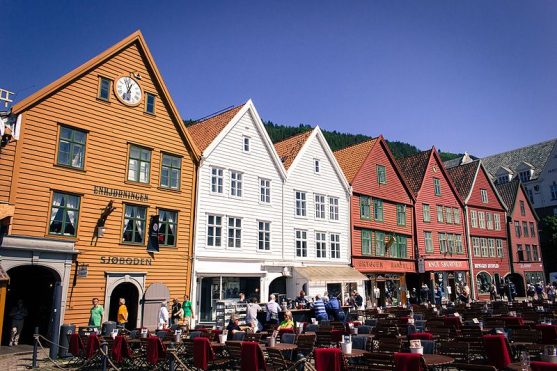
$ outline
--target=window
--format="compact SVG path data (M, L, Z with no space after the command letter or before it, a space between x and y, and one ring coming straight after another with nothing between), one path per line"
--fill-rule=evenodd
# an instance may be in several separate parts
M437 220L439 223L443 223L444 219L443 210L443 206L437 205Z
M533 222L528 223L530 224L530 233L531 237L535 237L536 236L536 232L535 225Z
M216 193L223 193L223 169L217 168L212 168L211 171L211 192Z
M523 232L524 237L528 237L529 235L529 233L528 222L522 222Z
M238 197L242 197L242 182L243 174L239 172L235 171L231 171L230 174L230 195L233 196Z
M375 255L378 256L384 256L385 254L385 233L381 232L375 232Z
M242 219L234 217L228 217L228 247L239 248L241 247L241 235L242 225L241 227Z
M304 192L297 191L295 192L296 206L296 216L306 216L306 193Z
M488 253L487 240L486 238L481 238L480 240L482 255L482 257L488 257Z
M129 156L128 173L128 180L131 181L143 183L149 183L150 175L151 150L140 147L131 144Z
M516 237L521 237L521 228L519 220L514 222L515 226L515 233Z
M482 203L488 203L488 197L487 190L485 189L480 189Z
M250 152L250 137L244 136L243 137L243 152L248 153Z
M375 199L373 200L374 204L374 217L375 221L381 221L381 223L384 219L383 206L383 200L379 199Z
M489 256L491 257L495 257L495 244L494 239L491 238L489 239L488 240Z
M339 259L340 257L340 235L338 234L330 234L331 256L331 258L335 259Z
M508 182L509 180L509 175L502 175L497 178L497 183L499 184L503 184Z
M503 258L504 253L503 252L503 241L501 239L497 239L495 240L496 242L497 256L501 258Z
M523 200L520 200L520 210L521 216L525 216L526 215L525 208L525 204Z
M495 230L501 230L500 215L496 213L494 215L494 220Z
M544 282L544 272L525 272L526 283L534 284L534 285L538 283L539 282Z
M471 223L472 227L477 228L478 226L477 216L477 212L474 210L470 210Z
M529 199L532 204L534 204L534 200L533 193L532 189L531 189L527 187L525 187L526 192ZM556 190L557 192L557 189ZM557 196L557 193L556 194Z
M453 214L452 213L452 208L448 207L446 207L444 208L445 216L446 223L451 224L453 223L452 218Z
M327 251L326 242L326 233L322 232L316 232L315 234L316 248L316 257L319 258L326 258L326 249Z
M393 237L395 239L391 247L391 257L400 258L406 258L407 256L407 236L397 235Z
M271 181L267 179L260 179L260 202L265 203L270 203L270 195L271 187L270 185Z
M386 170L385 166L380 165L376 165L377 177L377 182L380 184L385 184L387 183L386 178Z
M425 248L425 252L428 253L432 253L434 249L433 247L432 232L426 231L424 233Z
M551 200L557 200L557 184L553 183L555 184L550 185L551 196Z
M492 279L490 275L486 272L479 272L476 277L476 282L479 295L480 294L489 294L492 283Z
M270 222L260 221L258 221L258 249L264 251L269 251L270 249Z
M527 261L531 261L531 249L530 245L526 244L525 246L526 258Z
M485 224L485 213L480 211L479 213L478 211L479 228L484 229L485 229L486 225Z
M123 236L123 242L130 243L144 244L146 220L146 207L126 204L125 206Z
M162 236L159 241L161 245L168 246L176 246L177 220L177 212L168 210L159 210L159 236Z
M52 200L49 229L49 234L68 236L77 236L77 229L80 205L80 197L66 193L54 192Z
M431 218L430 211L430 205L428 204L422 204L423 206L423 221L426 222L430 222Z
M447 234L447 243L448 251L451 255L456 252L455 251L454 238L455 238L454 234Z
M523 171L519 173L519 177L521 182L524 183L529 181L530 179L530 172L528 169L527 171Z
M481 240L477 237L472 237L472 242L474 254L474 256L479 257L481 256L480 241Z
M401 226L405 226L406 224L406 205L397 204L397 225Z
M460 212L458 208L453 208L454 223L456 224L460 224Z
M371 219L371 213L370 209L371 203L371 198L366 196L360 196L360 215L361 219Z
M338 198L334 197L329 197L329 219L332 220L339 220L339 202Z
M372 245L371 231L367 230L361 230L361 243L362 255L370 255L371 253L371 243Z
M325 219L326 217L325 209L326 209L325 199L324 195L315 194L315 218L318 219Z
M438 178L433 178L434 186L434 192L436 196L441 196L441 190L440 179Z
M155 95L148 93L146 93L146 106L145 110L146 112L151 114L155 114Z
M110 94L111 80L101 77L100 80L99 85L99 89L98 98L108 101L110 97Z
M86 140L86 132L64 126L60 126L58 154L57 164L79 169L83 169L84 165L84 156Z
M318 159L314 159L314 169L315 173L320 173L320 160Z
M532 256L534 261L537 261L541 260L539 258L538 249L537 245L532 245Z
M295 232L296 248L296 256L299 257L307 257L307 231L303 230L296 230Z
M221 216L213 215L208 215L208 222L207 241L207 245L210 246L221 247L222 218Z
M442 253L446 253L447 251L447 235L444 233L438 233L439 243L440 252Z
M518 244L517 246L518 260L520 261L524 261L524 252L521 244Z
M455 236L455 242L456 250L457 254L462 254L464 253L462 241L462 235L458 234L456 235Z
M490 212L486 212L487 224L487 229L489 230L493 230L493 223L492 214Z
M180 185L181 165L181 159L182 158L165 154L162 154L161 180L161 187L173 189L179 189Z

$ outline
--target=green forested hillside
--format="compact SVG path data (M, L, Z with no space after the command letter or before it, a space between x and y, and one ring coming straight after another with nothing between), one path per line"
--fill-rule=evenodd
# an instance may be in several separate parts
M329 131L323 130L323 133L332 150L334 151L371 139L371 137L360 134L341 133L336 131ZM301 124L298 126L287 126L274 123L270 121L263 122L273 143L278 142L295 135L301 133L311 130L312 126ZM409 156L421 151L413 145L404 142L387 140L392 153L397 158ZM442 152L439 150L442 160L444 161L463 155L447 152ZM195 122L192 120L184 120L187 127Z

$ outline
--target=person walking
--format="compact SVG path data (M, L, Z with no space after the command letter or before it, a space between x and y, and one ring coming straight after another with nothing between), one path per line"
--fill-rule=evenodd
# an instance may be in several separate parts
M124 304L126 303L125 298L120 298L119 301L119 305L117 317L117 323L119 328L125 328L126 325L128 321L128 313L127 306Z
M279 322L278 312L280 312L281 311L280 306L275 302L276 298L274 294L272 294L271 293L269 302L266 305L266 309L267 313L266 318L267 323L274 324L278 324Z
M18 344L20 335L24 325L24 320L26 316L27 318L28 312L24 305L23 300L19 299L17 302L16 306L12 308L9 314L11 321L11 336L9 346L17 346Z
M185 295L184 296L184 300L182 304L183 313L184 319L184 324L189 330L192 326L191 322L194 318L194 314L192 306L192 302L189 300L189 296L187 294Z
M163 330L167 328L168 326L169 318L169 314L167 306L167 302L165 299L161 304L161 306L159 312L159 317L158 328L159 330Z
M104 311L103 307L99 304L99 299L97 298L93 298L92 301L93 306L90 310L90 317L88 325L89 326L100 328Z
M183 310L181 305L178 299L176 298L174 299L173 300L173 304L171 309L172 311L171 317L173 326L174 325L176 325L180 324L181 320L182 320L184 311Z

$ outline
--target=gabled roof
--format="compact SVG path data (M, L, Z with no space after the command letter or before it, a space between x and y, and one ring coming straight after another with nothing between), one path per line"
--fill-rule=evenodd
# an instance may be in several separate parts
M462 199L467 199L472 189L480 163L478 160L472 162L457 166L447 169L448 174L450 175L453 181L458 192Z
M524 147L493 155L483 158L482 161L486 169L490 174L494 175L500 166L506 167L512 170L516 175L518 166L523 162L531 164L534 168L534 172L531 178L532 180L537 178L543 169L550 156L553 149L557 144L557 139L553 139L548 141L543 142Z
M425 175L431 154L433 150L427 150L411 156L400 158L397 160L400 168L407 181L408 184L412 192L416 195L420 189Z
M312 133L314 131L310 130L310 131L305 132L286 139L280 142L273 144L285 169L288 170L292 164L305 143Z
M211 117L200 120L188 127L190 133L198 147L202 152L206 149L233 118L244 105L243 104L226 110Z
M499 193L508 207L509 209L509 214L511 214L514 209L514 205L517 197L517 192L520 185L520 181L517 177L511 181L506 183L501 184L497 184L496 187Z
M201 153L194 143L181 118L154 60L140 31L138 30L100 54L81 65L13 106L11 110L14 115L19 114L24 111L50 96L98 66L105 61L111 58L123 50L135 43L147 60L147 65L151 70L154 76L153 83L161 89L162 93L162 98L167 101L170 111L170 115L174 120L178 130L183 135L185 143L189 147L198 162Z
M348 181L351 184L374 146L379 139L375 138L364 142L357 144L335 151L334 154Z

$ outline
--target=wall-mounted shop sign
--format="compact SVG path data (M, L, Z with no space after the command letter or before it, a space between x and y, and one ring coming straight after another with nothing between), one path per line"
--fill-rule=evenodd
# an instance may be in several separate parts
M148 258L136 258L126 257L106 256L100 256L100 264L111 264L134 265L143 265L152 266L152 259Z
M88 264L78 264L77 269L77 276L80 277L87 277L88 275Z
M375 260L369 259L353 259L353 266L357 269L366 272L378 271L379 272L415 272L416 270L415 263L406 261Z
M499 268L499 264L495 263L478 263L474 264L474 266L475 269L495 269Z
M442 271L447 270L467 270L469 266L467 261L461 260L463 261L453 260L425 260L425 270L438 270Z
M144 202L148 201L148 195L144 193L141 193L124 190L101 186L94 186L94 194L96 194L111 197L140 201L144 201Z

